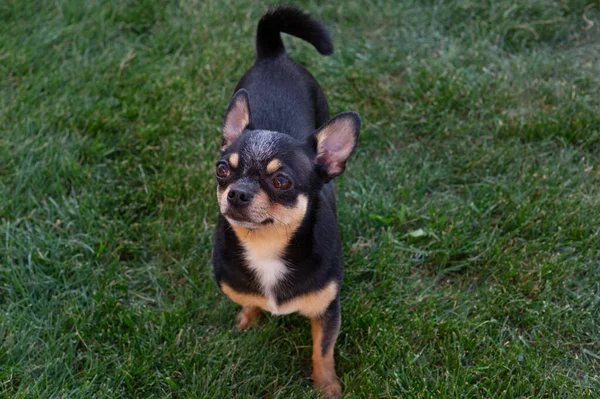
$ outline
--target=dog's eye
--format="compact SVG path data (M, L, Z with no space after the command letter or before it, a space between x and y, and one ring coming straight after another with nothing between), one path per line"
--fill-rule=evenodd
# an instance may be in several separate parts
M289 189L292 185L292 182L286 177L282 175L278 175L274 177L273 182L274 187L279 190L285 190Z
M230 174L230 170L228 166L225 162L221 162L217 164L216 169L216 175L220 178L225 178L229 176Z

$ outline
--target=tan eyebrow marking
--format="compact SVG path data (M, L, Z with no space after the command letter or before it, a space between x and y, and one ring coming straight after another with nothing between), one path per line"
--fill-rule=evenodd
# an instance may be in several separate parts
M272 159L268 164L266 168L267 173L271 174L272 173L273 173L279 169L280 169L282 165L280 160L276 159Z
M234 153L230 155L229 159L229 163L232 168L237 168L239 163L239 155L238 153Z

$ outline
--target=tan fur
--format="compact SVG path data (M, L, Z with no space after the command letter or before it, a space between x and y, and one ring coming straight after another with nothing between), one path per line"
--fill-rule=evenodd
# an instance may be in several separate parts
M281 242L277 245L283 249L303 219L307 209L308 199L304 194L298 195L297 204L292 208L287 208L280 204L272 202L266 193L261 189L255 196L252 202L247 209L247 214L252 221L259 223L269 218L273 219L275 223L256 228L251 230L241 226L236 226L235 222L230 221L239 239L250 244L254 241L260 246L273 240ZM217 187L217 198L221 214L226 214L229 206L227 196L231 186L229 186L224 189Z
M276 254L281 254L287 245L293 234L299 226L306 212L308 201L306 195L299 194L296 206L292 208L287 208L282 205L276 203L272 204L267 194L261 190L257 195L250 206L249 213L259 215L264 219L269 218L273 218L275 222L252 230L239 226L232 226L235 233L244 246L251 246L254 252L267 255ZM221 198L226 198L226 189Z
M280 160L276 159L272 159L267 165L266 169L267 173L271 174L275 172L280 169L282 165Z
M341 387L335 371L335 363L333 354L334 350L334 344L337 337L337 333L332 339L330 347L323 357L322 352L323 330L322 322L318 319L311 319L313 346L313 353L312 357L313 363L313 371L312 375L315 389L319 390L329 397L339 397L341 394Z
M237 168L239 164L239 155L238 153L234 153L230 155L229 160L229 165L233 168Z
M312 318L317 317L324 313L328 306L335 298L337 294L338 286L336 282L333 281L326 285L323 289L296 297L279 305L274 304L264 296L257 294L249 294L237 292L225 283L221 283L221 288L226 295L234 302L244 307L243 311L247 308L259 308L277 314L288 314L296 312Z
M238 226L232 226L233 229L236 235L244 247L251 247L259 256L264 254L264 257L271 255L281 255L289 240L289 237L284 226L276 226L275 223L251 230Z
M221 213L224 213L227 209L227 198L229 190L230 190L231 186L229 186L222 190L220 186L218 186L217 189L217 198Z
M290 233L292 233L296 231L303 219L306 213L308 204L308 200L307 196L303 194L298 194L297 204L292 208L288 208L280 204L274 204L271 211L272 218L289 227Z
M251 327L261 314L261 309L257 307L250 306L246 306L238 313L237 320L238 320L237 329L241 331Z
M235 290L225 283L221 283L221 288L224 293L234 302L242 306L247 307L254 307L263 308L263 309L267 307L267 300L264 296L255 294L251 294L241 293Z
M279 306L280 312L285 314L289 313L298 312L303 315L312 318L317 317L323 314L331 302L336 298L338 289L336 282L332 281L321 290L293 298Z
M250 269L254 272L256 281L259 285L262 293L268 298L267 307L261 307L275 314L282 314L276 302L273 290L276 285L285 280L289 270L281 258L285 249L302 220L307 210L308 200L305 195L299 195L295 207L288 208L276 203L272 203L266 193L262 191L255 197L249 209L252 220L259 222L268 218L273 219L273 223L252 228L248 228L232 222L232 228L244 248L244 256ZM288 313L295 310L288 309Z

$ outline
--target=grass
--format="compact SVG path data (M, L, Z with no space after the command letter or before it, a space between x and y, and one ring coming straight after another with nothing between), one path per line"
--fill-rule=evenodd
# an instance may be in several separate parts
M338 370L346 397L465 398L598 398L600 387L600 4L591 0L429 1L354 0L342 3L305 0L297 3L326 22L335 36L336 54L323 58L306 43L286 38L289 52L312 71L327 92L332 112L360 111L364 124L358 151L337 186L346 265L342 295L343 325L336 351ZM310 397L310 324L300 316L269 317L258 327L239 335L233 332L234 305L219 292L211 277L210 253L217 212L213 174L222 115L237 80L253 61L254 30L265 5L255 1L76 1L32 2L11 0L0 3L0 396L17 398L154 397L263 397L274 398Z

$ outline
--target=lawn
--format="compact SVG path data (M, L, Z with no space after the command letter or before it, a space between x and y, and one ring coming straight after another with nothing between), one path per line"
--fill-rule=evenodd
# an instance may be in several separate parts
M591 0L433 1L354 0L345 2L307 1L294 2L323 20L335 36L336 53L325 58L299 39L285 38L289 53L310 69L327 93L332 114L353 109L364 118L359 148L337 184L346 269L341 298L343 321L336 351L337 368L345 394L350 398L600 398L600 3ZM261 324L240 334L233 331L236 306L220 293L212 278L210 259L217 214L213 168L219 148L221 118L237 81L254 60L254 30L265 5L257 1L77 1L4 1L0 3L0 396L22 398L140 398L313 397L309 375L311 351L310 323L301 316L266 317Z

